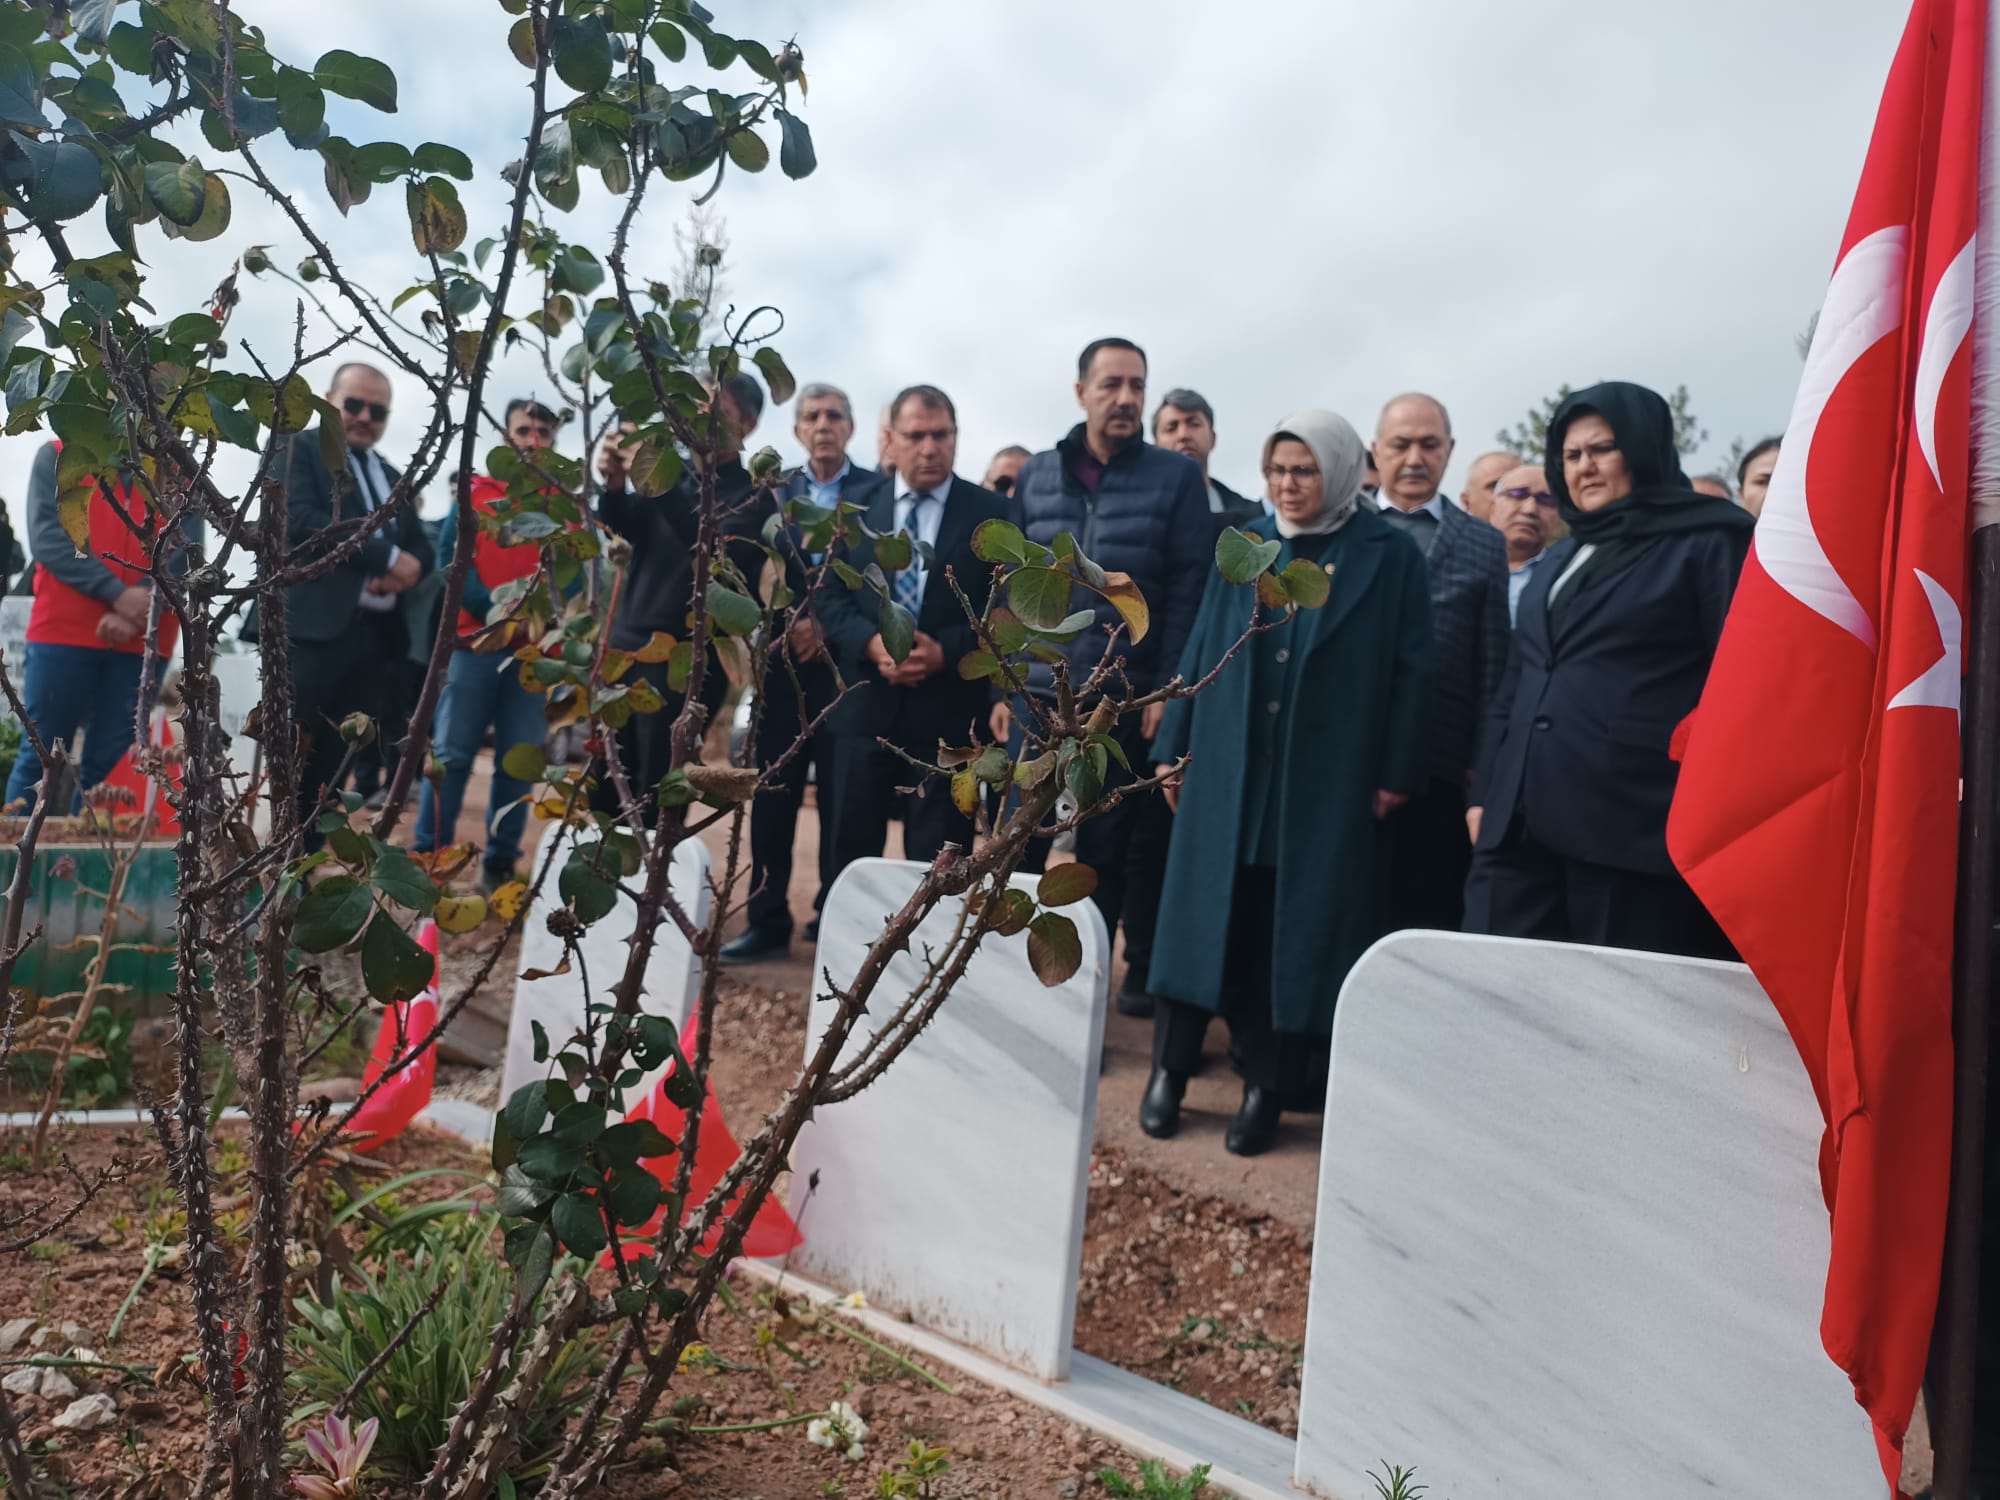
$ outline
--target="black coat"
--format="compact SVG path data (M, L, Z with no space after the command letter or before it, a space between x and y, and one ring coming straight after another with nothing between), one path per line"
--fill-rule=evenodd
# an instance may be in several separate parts
M806 715L816 718L833 699L836 689L832 670L825 657L796 664L797 685L781 654L773 652L764 685L765 704L760 721L759 746L763 759L775 759L795 742L804 726L799 714L799 697L803 692ZM777 536L785 584L807 615L818 618L824 595L807 602L805 597L812 581L812 559L803 551L799 527L788 523ZM880 476L872 470L852 465L840 481L839 498L846 502L864 493ZM810 498L805 470L789 479L780 495L780 503ZM826 591L845 591L838 579L829 576Z
M933 756L940 741L961 746L983 738L993 695L986 681L961 679L957 664L979 644L963 606L943 578L948 570L976 612L985 610L995 569L973 555L973 530L988 518L1020 523L1017 502L955 477L947 492L916 628L937 640L945 656L942 670L915 686L894 686L883 681L867 657L868 644L879 632L880 598L871 587L848 589L836 583L821 596L820 616L844 680L855 687L836 712L834 724L840 734L884 738L914 752ZM867 526L881 534L895 530L895 482L880 475L870 486L850 498L866 507ZM864 535L855 546L841 549L842 560L863 571L874 559L874 543Z
M436 566L432 543L411 500L391 521L376 528L356 552L322 575L292 586L287 593L287 630L292 641L321 642L336 639L353 625L364 583L389 571L392 548L417 556L426 575ZM350 470L344 469L335 477L322 455L318 428L293 436L284 461L288 545L295 562L322 556L348 539L367 512L367 504ZM241 634L249 642L259 639L254 606ZM400 472L385 462L381 464L392 487L400 481ZM412 628L400 597L396 614L408 633Z
M1217 535L1229 527L1244 528L1268 513L1261 501L1245 497L1219 481L1211 479L1209 482L1224 507L1220 512L1212 512L1215 518Z
M1750 541L1747 531L1706 530L1652 539L1630 553L1619 567L1579 576L1566 586L1560 629L1551 631L1548 592L1578 549L1575 538L1565 539L1538 566L1522 597L1507 673L1493 702L1473 800L1484 807L1478 848L1496 849L1517 818L1536 841L1559 855L1621 869L1670 875L1664 830L1679 771L1668 746L1677 725L1696 708Z
M695 476L689 474L664 495L643 495L628 489L603 492L598 501L599 517L632 546L631 557L624 574L610 630L610 645L626 652L642 648L656 631L687 638L693 587L692 555L698 539L699 491ZM739 458L717 465L714 478L716 501L723 511L724 550L754 587L764 562L760 531L773 506L767 494L750 503L754 485ZM721 682L719 672L707 680Z
M1347 970L1383 932L1374 792L1412 792L1422 784L1419 728L1430 686L1431 632L1423 556L1414 542L1365 507L1327 541L1331 592L1322 609L1302 612L1292 627L1299 658L1289 703L1280 704L1278 731L1286 740L1283 782L1271 788L1280 820L1271 1013L1277 1031L1322 1036L1330 1031L1336 997ZM1154 993L1211 1010L1221 1009L1236 873L1254 831L1245 826L1246 791L1257 768L1251 764L1251 721L1270 707L1253 701L1253 642L1236 655L1202 694L1170 703L1151 754L1156 763L1192 755L1176 817L1150 971ZM1215 668L1251 618L1252 586L1230 584L1215 572L1178 671L1191 683ZM1263 538L1276 537L1275 520L1264 517L1243 528Z
M1113 456L1094 495L1071 475L1068 459L1084 446L1084 427L1079 424L1052 450L1032 456L1020 471L1015 488L1028 538L1047 546L1058 533L1070 532L1085 555L1104 570L1128 573L1148 605L1151 626L1143 641L1121 641L1129 679L1141 692L1157 687L1172 676L1193 625L1213 563L1213 547L1218 531L1199 466L1184 455L1134 439ZM1072 681L1081 681L1103 656L1105 637L1093 628L1063 648L1071 660ZM1109 602L1079 585L1070 608L1093 610L1101 627L1117 623L1117 612ZM1028 677L1031 690L1047 689L1050 669L1037 663Z
M1434 780L1460 787L1476 761L1482 721L1505 669L1511 629L1506 543L1498 530L1446 500L1441 506L1443 517L1427 559L1435 652L1431 691L1422 738L1425 771Z

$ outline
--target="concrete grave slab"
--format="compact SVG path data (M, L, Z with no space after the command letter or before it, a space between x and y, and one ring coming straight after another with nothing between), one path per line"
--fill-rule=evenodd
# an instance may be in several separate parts
M1108 978L1109 942L1095 905L1085 902L1065 909L1077 922L1085 956L1077 975L1058 989L1044 988L1027 963L1025 935L987 940L928 1029L881 1079L852 1099L824 1109L805 1127L794 1150L792 1211L807 1241L793 1263L828 1286L863 1290L871 1301L1047 1381L1064 1377L1069 1366ZM850 865L830 892L822 915L816 967L840 986L852 978L888 915L909 899L924 866L875 858ZM956 903L946 903L919 930L914 950L892 960L872 1008L878 1025L920 978L922 944L942 947L956 918ZM831 1018L834 1002L815 995L808 1030L809 1055ZM873 1032L865 1019L848 1044L852 1056ZM807 1204L808 1183L817 1172L819 1186Z
M587 930L579 945L582 962L566 974L516 982L500 1090L502 1106L518 1088L544 1074L547 1066L534 1060L531 1021L541 1021L554 1051L584 1023L586 973L591 999L609 1001L609 988L623 975L637 908L621 895L617 908ZM699 968L691 948L675 923L661 921L646 978L644 1006L684 1027L699 991ZM687 839L676 847L669 886L697 926L708 920L712 898L708 849L697 839ZM563 945L546 930L549 911L561 906L552 876L523 923L517 973L555 969L563 958ZM626 1095L628 1107L645 1097L665 1070L663 1064Z
M1438 1496L1615 1495L1621 1500L1682 1500L1697 1494L1875 1500L1884 1490L1868 1423L1816 1332L1830 1240L1816 1166L1820 1118L1805 1072L1775 1011L1745 967L1630 952L1414 932L1378 943L1346 980L1335 1025L1307 1336L1297 1481L1341 1500L1375 1493L1364 1471L1385 1461L1411 1466Z

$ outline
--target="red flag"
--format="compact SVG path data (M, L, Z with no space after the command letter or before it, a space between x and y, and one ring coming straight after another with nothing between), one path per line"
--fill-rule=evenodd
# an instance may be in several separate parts
M701 1126L684 1218L698 1208L740 1157L740 1147L728 1130L713 1090L703 1089ZM803 1242L803 1237L780 1199L771 1195L760 1206L745 1234L741 1252L759 1260L784 1256ZM627 1120L650 1119L667 1137L678 1143L686 1129L686 1113L669 1099L666 1085L676 1066L670 1063L647 1097L627 1112ZM645 1225L624 1231L617 1251L629 1260L647 1251L665 1219L663 1207ZM667 1190L672 1187L679 1158L670 1154L641 1162ZM679 1038L684 1055L694 1053L701 1019L697 1009ZM722 1222L720 1215L704 1238L701 1251L711 1253L721 1234ZM730 1198L727 1207L733 1208L741 1192ZM611 1251L607 1251L603 1264L611 1265Z
M1821 1338L1870 1415L1892 1487L1925 1363L1939 1286L1952 1128L1951 965L1959 761L1960 649L1968 534L1970 339L1987 0L1917 0L1892 69L1764 513L1689 738L1667 838L1675 861L1771 995L1802 1055L1827 1121L1820 1166L1833 1229Z
M437 1058L434 1041L414 1060L399 1069L358 1109L345 1132L362 1138L352 1143L356 1152L372 1152L399 1135L432 1100ZM363 1077L363 1093L380 1079L385 1069L415 1041L428 1035L436 1024L439 1003L438 974L438 931L434 921L426 920L418 931L418 943L434 959L432 984L411 1001L386 1006Z

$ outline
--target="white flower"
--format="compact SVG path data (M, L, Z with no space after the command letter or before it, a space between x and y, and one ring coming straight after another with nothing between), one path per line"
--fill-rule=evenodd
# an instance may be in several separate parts
M849 1403L834 1401L826 1413L808 1424L806 1435L810 1443L840 1452L845 1461L859 1461L864 1457L863 1442L869 1431L868 1424Z
M864 1292L857 1289L849 1293L842 1300L842 1305L851 1309L865 1309L868 1305Z

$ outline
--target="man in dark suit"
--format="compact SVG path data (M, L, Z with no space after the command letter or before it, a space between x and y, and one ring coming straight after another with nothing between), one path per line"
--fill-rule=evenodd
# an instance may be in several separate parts
M388 504L402 476L375 452L390 415L392 391L383 372L366 364L348 362L337 369L325 397L341 418L348 461L338 473L328 470L316 428L293 438L285 462L288 548L295 563L325 555L363 529L369 533L364 545L333 568L286 590L286 619L298 724L309 737L300 777L299 812L311 848L319 846L312 816L325 793L333 790L346 751L337 726L358 711L375 718L387 770L392 776L406 721L399 726L391 691L398 680L391 668L408 654L410 626L400 596L434 567L433 547L418 517L413 497L388 520L368 519ZM254 610L243 631L246 640L259 640Z
M1491 525L1446 502L1438 493L1454 446L1448 414L1436 398L1412 392L1392 398L1381 414L1371 456L1380 476L1379 504L1385 519L1414 539L1427 557L1434 645L1432 688L1422 739L1426 785L1383 821L1386 867L1384 899L1388 927L1457 931L1463 919L1463 889L1472 854L1465 824L1466 791L1476 759L1479 726L1506 664L1510 625L1506 542Z
M1157 445L1180 453L1198 463L1207 487L1210 511L1218 518L1217 532L1228 526L1239 526L1268 513L1262 500L1249 499L1216 480L1210 472L1210 459L1218 440L1212 406L1200 393L1183 387L1168 391L1161 399L1153 418L1153 438Z
M752 871L746 931L722 948L719 957L729 963L748 962L788 951L793 924L788 898L798 818L810 770L817 790L819 891L813 903L817 913L834 876L834 732L824 725L785 763L778 783L758 793L749 816ZM773 650L762 688L758 738L759 767L768 767L785 755L834 699L836 688L826 653L818 599L808 599L816 558L805 551L800 527L788 523L780 538L786 584L798 605L782 643ZM788 479L779 503L801 500L828 511L877 480L876 472L852 464L847 451L856 429L849 397L836 386L816 383L802 387L797 397L794 434L807 453L807 464ZM817 939L817 915L805 925L806 940Z
M658 632L687 640L693 591L693 555L699 528L699 483L691 471L664 495L644 495L631 488L627 431L607 432L596 461L603 489L598 502L599 517L631 546L609 630L610 646L622 652L638 651ZM761 417L765 397L755 378L741 372L724 380L712 395L722 419L713 480L725 550L748 579L758 578L765 557L759 535L773 507L767 491L760 496L741 459L742 447ZM668 663L635 664L627 680L645 679L659 692L666 706L653 714L636 714L617 732L620 762L640 803L649 805L660 778L672 768L671 736L685 699L670 686ZM719 662L712 654L702 683L709 724L722 706L730 685ZM617 806L616 791L606 779L598 788L593 805L607 811Z
M977 646L976 633L946 577L947 573L977 612L985 609L993 570L972 553L972 536L979 523L996 517L1020 524L1017 504L955 477L956 418L950 398L933 386L914 386L900 393L889 409L894 474L849 497L866 508L867 526L878 534L904 533L931 548L928 559L913 544L909 565L890 574L891 598L916 618L914 645L901 664L893 660L880 635L880 600L872 589L830 588L820 603L825 631L845 681L859 685L837 710L835 868L883 852L889 816L901 813L905 857L928 862L949 842L969 847L974 824L956 808L942 779L922 777L888 745L935 763L939 744L971 744L982 730L991 705L985 682L960 678L957 664ZM843 554L851 566L864 571L876 558L875 544L865 536Z

